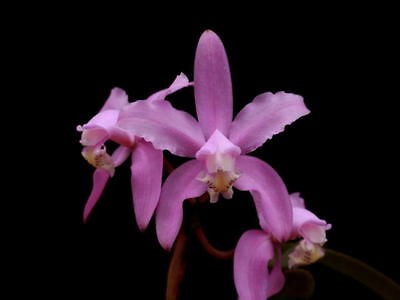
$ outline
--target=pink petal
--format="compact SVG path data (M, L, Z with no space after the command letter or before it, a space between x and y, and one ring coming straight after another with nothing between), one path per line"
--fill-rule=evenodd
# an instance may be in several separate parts
M207 139L217 129L221 131L226 136L232 119L233 102L232 104L232 90L231 79L228 60L221 39L213 32L209 30L204 32L200 38L196 51L194 71L194 86L196 106L198 118L204 133Z
M257 158L249 156L239 156L236 161L236 169L240 176L233 185L238 189L245 191L250 191L254 200L258 215L261 227L279 241L284 241L289 238L292 228L292 209L288 193L284 183L280 177L273 168L266 163Z
M293 210L293 229L294 231L292 235L295 237L301 236L305 239L312 243L323 244L326 240L326 236L325 231L331 228L332 226L325 221L318 218L317 216L307 209L295 207Z
M276 270L280 268L280 264L277 262L275 267L271 274L268 273L268 263L274 256L274 248L270 238L267 234L260 230L250 230L245 232L239 240L235 250L234 259L234 280L237 292L240 300L265 300L269 296L277 292L282 288L284 279L282 273Z
M143 141L137 143L135 149L132 154L132 163L131 167L132 175L132 189L134 209L138 226L142 231L145 230L154 212L159 200L161 188L162 174L163 156L162 151L154 149L151 144Z
M301 194L297 192L295 193L290 194L290 199L293 207L304 208L305 208L305 204L304 199L299 195Z
M112 157L115 167L117 167L119 166L126 161L129 156L130 152L131 154L131 149L127 147L121 146L120 146L113 152Z
M108 98L100 111L111 110L119 110L123 107L128 104L128 96L124 90L117 87L112 89L110 94Z
M202 195L207 189L207 185L197 179L198 175L206 168L202 162L195 160L190 160L174 170L166 180L162 188L159 204L156 213L156 229L159 242L164 249L168 250L172 247L182 222L183 216L183 209L182 205L184 200Z
M96 146L105 142L109 137L109 132L103 128L102 127L92 126L93 127L87 129L83 129L83 127L79 126L77 127L78 131L82 131L81 139L80 142L83 146L92 147Z
M152 143L154 147L161 150L165 149L177 155L190 157L194 157L195 154L205 142L204 137L197 121L189 114L185 112L177 110L167 101L141 101L137 101L129 105L121 114L119 125L120 127L128 130L135 135L143 138L147 141Z
M84 210L83 217L83 221L86 222L88 217L90 214L93 208L99 199L110 177L109 173L105 170L101 169L96 169L93 175L93 185L91 193L85 205Z
M235 145L230 142L219 130L216 130L211 136L208 140L196 154L196 158L199 160L206 161L207 168L209 172L216 172L219 170L230 171L234 171L234 158L240 155L241 149Z
M82 131L81 144L85 146L93 146L103 142L108 139L110 134L110 130L116 125L118 118L119 114L119 110L108 110L100 112L96 115L86 124L82 126L77 126L77 131Z
M173 83L166 89L160 91L153 94L149 97L148 96L147 101L151 101L164 100L168 95L173 93L181 89L190 85L190 83L187 77L184 73L181 73L181 74L177 76Z
M89 129L93 127L100 127L106 129L110 128L116 124L117 123L120 111L115 109L113 110L105 110L100 112L93 117L88 123L83 126L84 129Z
M96 169L93 175L93 185L91 193L86 203L84 208L83 221L86 222L88 217L90 214L93 208L99 199L110 177L109 173L105 170L101 169ZM116 167L122 164L127 158L130 152L130 148L123 147L121 146L115 150L112 156L113 161L115 166Z
M235 145L230 141L218 130L216 130L202 147L196 154L196 159L204 159L210 155L214 155L218 153L224 154L228 154L234 157L238 156L241 152L240 148Z
M281 263L281 248L279 247L275 247L275 253L278 257L274 258L276 259L274 266L270 272L269 281L267 292L267 296L269 297L279 292L283 289L285 282L285 277L282 270Z
M306 115L310 112L304 104L303 98L298 95L283 92L279 92L275 94L267 92L258 96L250 103L245 106L239 113L231 124L229 138L232 142L240 147L244 153L251 152L260 146L274 135L283 131L285 126L290 124L302 116Z
M130 132L129 131L116 126L113 126L109 131L109 139L120 145L126 146L127 147L131 147L134 145L135 141L135 135Z

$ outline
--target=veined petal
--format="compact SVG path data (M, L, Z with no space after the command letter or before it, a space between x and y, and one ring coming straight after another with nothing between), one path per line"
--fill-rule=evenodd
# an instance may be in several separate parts
M148 96L147 101L151 101L164 100L168 95L173 93L181 89L190 85L191 85L187 77L184 73L181 73L181 74L177 76L173 83L166 89L160 91L153 94L149 97Z
M229 138L232 142L240 147L244 153L251 152L260 146L274 135L283 131L285 126L290 124L302 116L306 115L310 112L306 107L301 96L289 93L279 92L275 94L268 92L257 96L250 104L249 102L238 114L231 125L229 133Z
M283 275L275 269L280 268L280 264L277 262L271 275L268 271L268 263L274 256L274 247L272 242L267 234L260 230L250 230L245 232L239 240L235 250L234 259L234 280L237 292L240 300L265 300L267 297L280 290L283 285Z
M131 167L132 175L132 189L134 209L138 226L142 231L145 230L154 212L159 200L161 188L162 175L163 155L161 150L156 150L151 144L144 141L141 141L137 143L132 155L132 163Z
M292 235L295 237L301 236L309 242L321 245L326 242L326 235L325 231L331 228L331 225L325 221L320 219L314 214L310 211L304 208L294 207L293 210L293 231Z
M190 160L180 166L172 172L166 180L162 188L159 204L156 213L156 228L158 240L164 249L168 250L172 247L182 222L183 216L183 209L182 205L184 200L202 195L207 190L207 186L196 178L205 168L202 162L195 160Z
M133 135L141 137L153 144L155 148L162 150L166 149L172 153L177 155L189 157L194 157L195 154L205 142L202 132L198 123L190 114L176 109L167 101L142 101L132 103L122 112L118 123L120 127L129 130Z
M214 32L207 30L201 36L197 47L195 59L194 72L194 86L196 107L198 118L206 138L210 137L216 129L220 130L224 135L228 134L229 127L232 120L232 112L233 108L232 99L232 88L230 71L227 56L222 41Z
M91 193L85 205L84 210L83 219L85 223L90 214L93 208L99 199L110 177L110 173L103 169L96 169L93 175L93 185ZM114 168L120 165L126 160L130 153L130 149L126 147L120 146L113 152L112 159L114 163Z
M128 104L128 96L124 90L117 87L112 89L110 94L108 98L100 111L111 110L119 110L123 107Z
M292 208L287 190L285 185L281 178L271 166L257 158L249 156L239 156L236 160L236 169L240 176L235 182L234 185L237 189L245 191L250 191L254 200L260 224L263 230L270 233L276 240L283 241L289 238L292 228Z

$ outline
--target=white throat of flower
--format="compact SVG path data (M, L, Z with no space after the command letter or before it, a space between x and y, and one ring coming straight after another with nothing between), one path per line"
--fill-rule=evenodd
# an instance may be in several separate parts
M232 186L238 177L239 179L239 175L233 171L224 171L221 169L214 173L208 173L202 177L197 179L201 181L208 185L208 191L210 198L210 203L217 203L219 197L220 192L225 199L231 199L233 195L233 191Z
M294 267L308 265L313 263L322 258L326 254L321 244L311 242L303 239L298 244L292 252L288 256L288 265L289 269Z
M233 191L232 187L235 181L239 178L239 174L235 170L235 162L236 158L241 152L240 148L232 143L220 132L216 130L203 147L196 153L196 158L200 160L205 161L207 172L200 175L198 179L208 185L208 191L210 198L210 202L213 203L217 202L220 194L226 199L231 199L233 195Z
M111 177L114 175L115 171L115 166L111 156L107 153L106 148L104 145L100 145L102 146L98 146L90 147L92 146L84 147L82 151L82 155L88 163L95 167L96 168L103 169L109 173Z

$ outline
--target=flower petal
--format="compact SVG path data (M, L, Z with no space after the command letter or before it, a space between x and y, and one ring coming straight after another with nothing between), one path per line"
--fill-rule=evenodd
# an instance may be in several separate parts
M275 278L272 279L268 271L268 263L274 256L274 249L272 241L267 234L260 230L250 230L245 232L239 240L235 250L234 259L234 280L237 292L240 300L265 300L270 295L280 290L283 285L283 276L279 277L281 275L275 268L280 268L280 264L277 262L272 274Z
M110 177L110 173L103 169L96 169L93 175L93 185L91 193L85 205L84 210L83 217L83 221L86 222L88 217L90 214L93 208L99 199ZM112 155L112 159L115 167L121 165L127 158L130 152L129 148L120 146L116 149Z
M105 170L101 169L96 169L93 175L93 185L91 193L85 205L83 215L83 221L86 222L88 217L90 214L93 208L99 199L110 177L109 173Z
M166 89L160 91L153 94L149 97L148 96L147 101L151 101L164 100L168 95L173 93L181 89L190 85L191 85L187 77L184 73L181 73L181 74L177 76L173 83Z
M208 171L213 173L219 170L229 171L233 171L234 163L234 158L240 155L241 149L235 145L230 142L219 130L215 130L215 131L204 145L200 149L196 154L196 158L199 160L206 161Z
M305 208L305 204L304 200L301 196L299 192L294 193L290 194L290 199L293 207L304 208Z
M227 135L232 118L233 103L232 102L232 89L231 78L227 56L222 42L218 36L213 32L208 30L201 35L196 51L194 71L194 86L196 106L198 118L206 138L210 137L213 132L217 129L221 131L225 135Z
M135 137L132 133L127 130L117 127L119 126L113 126L109 131L109 139L120 145L128 147L132 147L134 145L135 141Z
M131 167L132 175L131 179L132 181L132 189L134 209L137 223L141 231L145 230L154 212L159 200L162 180L162 175L163 155L161 150L156 150L151 144L144 141L140 141L136 145L135 149L132 154L132 163Z
M108 98L100 111L111 110L119 110L123 107L128 104L128 96L124 90L117 87L112 89L110 94Z
M174 170L166 180L162 188L159 205L156 212L156 228L158 239L162 247L167 250L171 248L177 235L183 219L183 209L182 205L184 200L202 195L207 189L207 185L197 179L198 174L206 168L202 162L195 160L190 160Z
M236 161L236 169L240 176L233 185L240 190L250 191L254 200L258 215L260 224L263 230L268 232L279 241L283 241L289 238L292 228L292 209L287 190L283 181L273 168L266 163L257 158L249 156L239 156Z
M268 92L257 96L250 104L249 102L238 114L232 123L230 129L229 138L232 142L240 147L244 153L251 152L260 146L274 135L283 131L285 126L290 124L302 116L306 115L310 112L306 107L301 96L289 93L279 92L275 94Z
M276 246L275 247L275 253L278 257L275 257L275 263L271 271L270 270L269 282L267 292L267 296L269 297L279 292L283 289L285 282L285 277L282 270L281 263L281 248Z
M326 236L325 231L331 228L331 225L325 221L318 218L317 216L307 209L295 207L293 210L293 237L301 236L308 241L312 243L321 244L321 245L326 242Z
M241 152L240 148L235 145L224 136L219 130L215 130L214 132L207 141L202 147L196 154L196 158L202 160L206 159L210 155L215 155L218 153L224 154L228 154L234 157L238 156Z
M105 110L95 115L89 122L82 126L77 126L77 130L82 132L80 143L85 146L94 146L105 141L110 136L110 131L117 122L119 114L119 110Z
M162 150L166 149L172 153L181 156L194 157L195 154L205 142L202 132L198 123L190 114L176 109L167 101L145 101L137 101L131 104L122 112L120 117L119 126L128 130L133 134L140 137L153 144L155 148Z

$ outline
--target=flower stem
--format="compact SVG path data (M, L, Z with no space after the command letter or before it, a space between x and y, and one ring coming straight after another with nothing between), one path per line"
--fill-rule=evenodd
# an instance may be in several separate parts
M357 259L339 252L330 249L326 249L326 254L324 258L320 260L320 262L334 270L346 275L363 284L379 295L384 299L391 300L396 300L400 299L400 286L385 275L361 261Z
M194 217L192 219L192 228L196 237L203 248L206 252L217 259L228 260L233 258L234 250L223 251L215 248L208 240L202 227L198 218Z
M186 271L185 252L188 242L188 238L183 229L182 228L176 240L169 268L167 277L166 300L175 300L179 299L179 291L181 283L184 277L185 269Z

